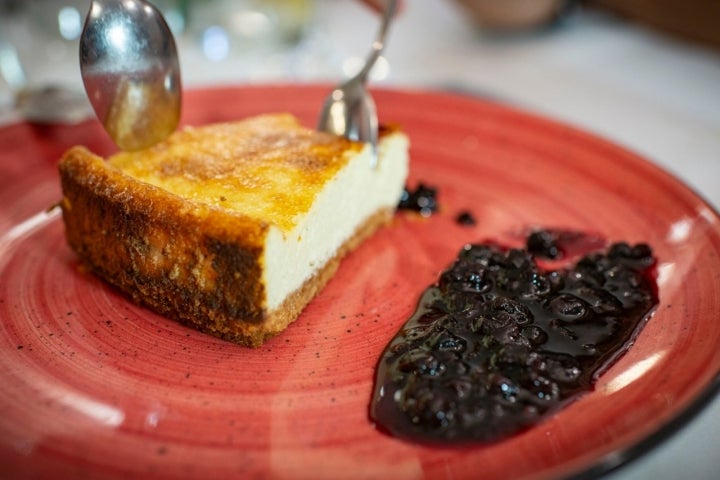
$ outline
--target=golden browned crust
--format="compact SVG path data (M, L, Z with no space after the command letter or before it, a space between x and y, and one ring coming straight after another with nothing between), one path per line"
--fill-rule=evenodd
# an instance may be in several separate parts
M288 114L266 114L235 122L211 124L199 127L187 127L175 133L165 141L147 150L117 153L107 160L112 166L138 179L161 187L182 197L227 210L236 210L262 221L269 219L285 232L294 227L297 220L309 210L318 194L361 148L361 144L339 137L311 130L300 125L296 118Z
M273 311L268 311L264 303L265 295L262 279L263 250L269 226L253 218L209 204L189 200L137 179L82 147L73 147L62 157L59 166L63 196L61 204L68 243L84 263L107 281L163 315L213 335L249 346L260 346L267 338L284 330L333 276L343 256L359 244L392 216L392 209L380 211L368 219L340 249L332 259Z

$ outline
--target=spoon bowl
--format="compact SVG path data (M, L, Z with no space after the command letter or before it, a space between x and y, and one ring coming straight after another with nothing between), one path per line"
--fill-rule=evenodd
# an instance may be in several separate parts
M121 149L131 151L149 147L163 140L175 130L179 122L181 106L181 85L179 64L174 38L161 13L151 4L143 0L93 0L80 38L80 64L83 81L89 99L97 116L112 139Z
M370 143L373 150L372 167L377 165L378 118L375 103L366 86L369 74L373 66L384 50L386 43L385 39L392 19L396 11L397 0L391 0L387 2L379 31L363 67L357 74L331 91L323 104L318 125L318 130L345 137L355 141Z

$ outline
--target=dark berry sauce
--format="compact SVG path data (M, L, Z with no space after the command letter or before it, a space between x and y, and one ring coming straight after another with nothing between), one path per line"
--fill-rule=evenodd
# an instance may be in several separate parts
M437 198L437 189L420 182L414 190L405 188L398 205L398 210L408 210L417 212L427 218L437 211L438 207Z
M495 441L529 428L581 394L592 389L595 381L631 344L658 303L654 274L655 259L648 245L617 243L602 251L586 254L573 265L561 270L542 270L529 250L507 248L492 244L477 244L464 247L451 267L442 273L438 281L423 293L416 311L388 346L380 359L370 411L371 418L381 429L394 436L422 443L458 444ZM557 258L558 245L544 237L539 254Z
M606 245L604 239L599 236L577 231L556 229L544 229L532 231L528 236L526 240L526 247L527 251L536 257L552 260L558 260L576 256L576 255L603 248Z

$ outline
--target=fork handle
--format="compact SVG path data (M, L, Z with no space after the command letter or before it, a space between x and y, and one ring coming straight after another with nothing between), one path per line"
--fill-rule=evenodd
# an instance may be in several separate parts
M389 30L390 23L396 12L397 8L397 0L389 0L386 5L383 16L381 25L375 40L372 45L371 50L362 69L355 77L364 83L365 83L370 72L375 63L384 50L385 44L385 39Z

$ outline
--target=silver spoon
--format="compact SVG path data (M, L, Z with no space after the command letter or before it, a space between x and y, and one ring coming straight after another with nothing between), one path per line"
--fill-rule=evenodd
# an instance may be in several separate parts
M322 108L318 125L318 130L328 132L354 140L371 144L373 151L372 167L376 167L377 161L378 119L375 104L371 95L367 90L366 85L369 73L377 60L383 52L386 43L385 39L392 19L396 11L397 0L389 0L386 5L380 28L363 68L353 77L332 90L326 99Z
M178 126L181 104L181 91L180 70L174 38L161 13L146 0L93 0L80 38L80 61L81 73L87 94L96 114L115 143L123 150L137 150L151 146L166 138Z

